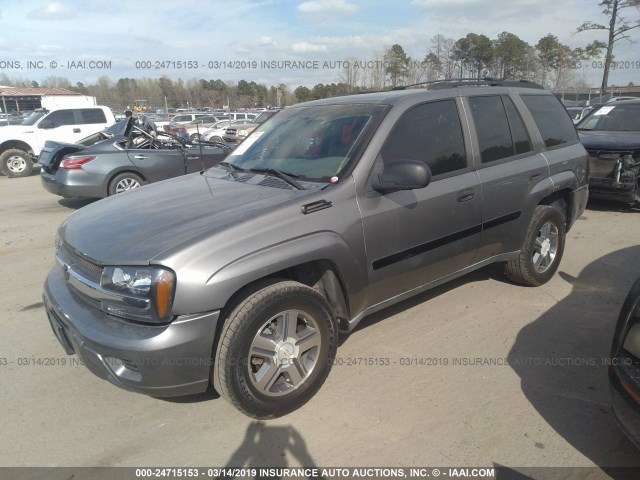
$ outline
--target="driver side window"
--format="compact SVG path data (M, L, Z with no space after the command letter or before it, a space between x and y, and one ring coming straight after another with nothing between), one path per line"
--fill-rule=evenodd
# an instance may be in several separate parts
M395 161L408 159L421 161L428 165L434 177L440 175L467 168L467 162L462 129L455 100L449 99L422 104L414 107L402 115L396 123L388 137L381 151L381 156L385 165Z

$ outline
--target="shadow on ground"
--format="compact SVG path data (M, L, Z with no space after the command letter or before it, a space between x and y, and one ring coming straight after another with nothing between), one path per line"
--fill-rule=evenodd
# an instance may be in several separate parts
M298 431L293 426L270 426L260 421L253 421L248 426L243 440L226 463L226 469L243 467L257 469L256 474L242 475L225 475L218 477L222 479L239 478L263 478L278 479L284 477L276 470L271 472L267 475L262 475L259 467L268 467L272 469L292 468L289 459L294 460L296 465L301 465L307 468L317 468L315 463L307 449L306 443ZM322 478L316 476L312 478Z
M573 286L571 294L520 331L508 356L509 364L520 378L522 391L535 409L554 430L576 449L607 473L618 479L619 472L611 467L640 467L640 456L637 450L618 427L611 411L607 371L608 356L618 314L626 295L639 274L640 245L615 251L591 263L575 278L563 272L558 274Z

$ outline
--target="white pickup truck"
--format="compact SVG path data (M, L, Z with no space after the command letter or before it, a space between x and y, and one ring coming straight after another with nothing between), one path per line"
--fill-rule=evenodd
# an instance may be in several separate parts
M19 125L11 125L0 127L0 172L10 177L20 177L29 176L46 140L68 143L74 143L115 123L115 118L110 108L102 106L88 106L86 107L54 109L50 111L42 109L36 111Z

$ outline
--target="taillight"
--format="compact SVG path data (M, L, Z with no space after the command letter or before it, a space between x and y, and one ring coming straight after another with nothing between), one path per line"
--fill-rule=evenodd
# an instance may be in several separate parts
M81 169L82 165L94 159L94 156L89 156L85 157L70 157L66 158L61 162L60 167L61 169L70 170L77 170Z

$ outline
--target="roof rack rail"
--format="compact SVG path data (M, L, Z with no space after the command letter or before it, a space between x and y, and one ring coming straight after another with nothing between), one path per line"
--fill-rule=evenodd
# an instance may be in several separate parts
M497 79L489 77L482 78L464 78L437 80L417 83L403 86L394 87L393 90L404 90L413 87L423 87L431 89L439 89L466 86L495 86L516 87L525 88L544 89L543 85L527 80L511 80Z

